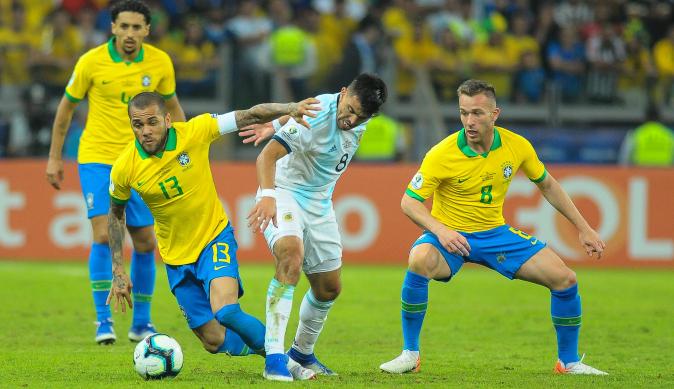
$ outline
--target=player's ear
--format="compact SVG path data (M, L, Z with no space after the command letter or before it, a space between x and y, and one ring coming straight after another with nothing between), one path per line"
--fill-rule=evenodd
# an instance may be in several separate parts
M166 128L170 128L172 126L171 117L169 112L166 112L165 117Z

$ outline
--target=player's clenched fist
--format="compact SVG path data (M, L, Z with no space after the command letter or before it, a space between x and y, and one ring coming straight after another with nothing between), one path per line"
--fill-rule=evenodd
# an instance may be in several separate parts
M262 197L253 208L247 217L248 225L253 232L264 231L271 221L275 227L278 227L276 217L276 200L272 197Z

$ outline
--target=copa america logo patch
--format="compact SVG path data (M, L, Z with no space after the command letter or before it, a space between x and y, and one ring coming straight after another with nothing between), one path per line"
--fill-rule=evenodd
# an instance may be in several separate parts
M412 179L410 185L416 190L420 190L423 185L423 177L421 173L419 171Z
M87 208L90 210L94 208L94 194L90 192L89 191L86 195L86 200Z
M177 160L181 166L187 166L190 162L191 161L189 155L188 156L187 152L182 152L177 156Z
M142 86L147 87L151 85L151 77L148 75L144 75L142 78Z
M508 161L503 164L502 165L503 176L506 180L510 178L512 176L513 172L512 163Z

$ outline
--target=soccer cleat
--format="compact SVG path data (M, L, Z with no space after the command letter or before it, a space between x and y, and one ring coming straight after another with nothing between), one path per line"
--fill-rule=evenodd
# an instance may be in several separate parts
M146 337L153 334L157 333L156 328L150 323L138 326L132 326L129 330L128 337L131 342L138 342L142 340Z
M268 380L279 381L293 381L293 377L288 368L288 357L284 354L277 353L275 354L268 354L265 358L265 366L263 374L263 377Z
M291 347L287 353L288 357L298 363L304 368L312 370L315 374L322 375L334 376L339 375L318 361L314 353L308 354L304 354L295 349L296 348Z
M292 376L294 380L300 381L303 380L309 380L316 379L317 375L313 370L306 368L302 367L301 365L291 358L288 358L288 362L287 365L288 369Z
M97 327L95 341L100 345L110 345L115 343L116 337L113 326L113 321L109 318L99 322L94 322Z
M404 350L399 356L392 360L388 362L384 363L380 365L380 369L385 372L390 373L402 374L405 373L415 373L420 371L420 357L418 352L413 352L408 350Z
M582 362L585 356L584 353L580 360L581 361L564 364L561 360L558 360L554 368L554 372L560 374L567 374L590 375L608 375L608 373L597 369L585 364Z

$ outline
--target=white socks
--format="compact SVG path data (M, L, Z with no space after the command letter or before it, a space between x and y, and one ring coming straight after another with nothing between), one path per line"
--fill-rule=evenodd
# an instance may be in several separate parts
M321 332L329 311L334 301L323 302L316 299L313 294L310 288L303 298L300 309L300 318L293 346L295 349L303 354L309 354L313 353L316 341Z
M265 351L267 355L272 354L285 353L284 342L285 332L292 307L292 303L295 286L287 284L283 284L273 277L269 285L266 301L266 319L265 342Z

